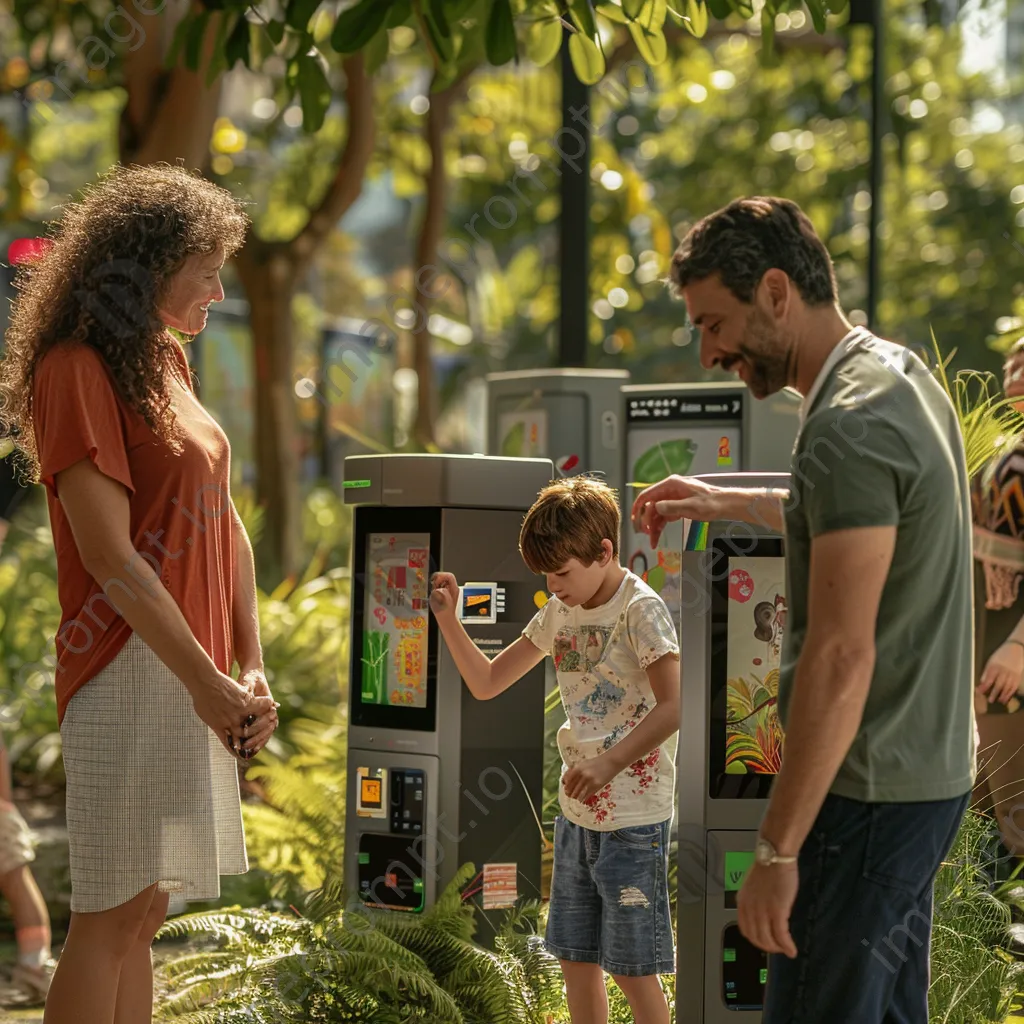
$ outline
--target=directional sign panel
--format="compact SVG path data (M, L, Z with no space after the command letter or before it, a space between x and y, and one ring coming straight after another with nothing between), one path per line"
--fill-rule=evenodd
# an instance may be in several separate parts
M742 420L744 398L740 395L703 394L693 394L665 396L629 396L626 421L633 423L659 421Z

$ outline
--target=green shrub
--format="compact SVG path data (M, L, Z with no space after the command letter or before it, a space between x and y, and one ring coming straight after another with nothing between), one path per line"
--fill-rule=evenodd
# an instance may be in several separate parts
M262 788L264 803L247 805L243 808L250 861L269 877L271 897L290 903L301 903L305 893L321 888L343 862L345 823L345 794L347 742L346 715L339 710L330 723L300 718L287 729L286 741L294 752L286 759L269 757L249 770L248 777Z
M1006 951L1011 921L1012 886L994 886L995 862L993 853L998 841L998 831L992 819L972 810L966 815L950 853L940 871L936 883L931 963L930 1016L932 1024L987 1024L1004 1021L1024 978L1024 966Z
M259 593L260 627L266 673L274 696L281 705L279 712L282 727L299 717L312 717L328 721L343 700L342 683L347 673L350 580L347 569L333 569L325 575L315 575L312 565L301 581L287 580L270 594Z
M162 968L163 980L174 993L159 1006L156 1019L192 1024L276 1024L372 1021L376 1024L403 1024L414 1020L446 1024L545 1024L550 1014L565 1020L558 962L545 952L536 930L537 906L529 903L509 913L492 952L473 944L474 908L461 894L476 873L475 865L465 865L431 909L419 916L391 912L368 916L347 908L341 884L335 879L306 899L304 916L285 916L262 911L233 910L183 917L165 926L160 937L212 940L216 947L175 959Z
M0 702L5 740L15 775L60 783L63 775L53 679L55 660L55 635L60 623L60 608L57 595L56 560L43 495L37 488L19 511L11 524L0 558Z

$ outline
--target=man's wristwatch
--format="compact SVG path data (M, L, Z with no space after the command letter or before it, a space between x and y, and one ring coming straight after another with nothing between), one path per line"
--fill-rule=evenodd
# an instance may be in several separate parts
M795 856L784 857L779 856L777 850L771 842L759 836L755 846L755 861L759 866L766 867L777 864L796 864L799 859Z

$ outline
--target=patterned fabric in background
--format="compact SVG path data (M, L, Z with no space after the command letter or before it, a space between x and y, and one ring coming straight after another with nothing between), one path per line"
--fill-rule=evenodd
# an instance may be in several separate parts
M974 555L976 562L976 672L979 677L990 657L1011 633L1024 613L1021 585L1024 574L1024 443L990 462L972 483L972 506L974 522ZM987 703L982 696L976 703L978 713L1014 713L1022 707L1020 698L1014 698L1007 704Z

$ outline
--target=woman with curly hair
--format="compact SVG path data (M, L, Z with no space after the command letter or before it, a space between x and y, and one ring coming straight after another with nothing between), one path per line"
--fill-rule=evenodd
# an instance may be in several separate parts
M152 1020L151 945L174 891L190 901L217 898L220 876L248 870L236 769L262 748L277 726L277 714L263 671L251 546L229 495L230 453L227 437L195 398L185 352L169 328L191 337L204 329L210 304L224 299L218 271L243 242L249 220L231 194L177 167L115 168L66 209L48 250L20 276L0 376L0 417L17 433L32 476L45 485L57 557L61 621L57 636L56 691L66 777L72 889L71 926L47 997L45 1024L136 1024Z

